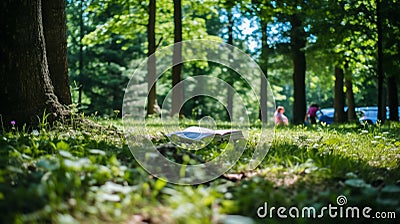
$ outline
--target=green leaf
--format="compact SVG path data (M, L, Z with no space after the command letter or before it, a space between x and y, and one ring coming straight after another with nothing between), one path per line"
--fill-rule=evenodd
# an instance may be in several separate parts
M41 160L36 163L36 166L39 167L43 168L50 171L58 169L60 165L58 160L41 159Z
M164 188L167 183L167 182L161 179L157 179L156 184L155 182L154 190L159 191L163 188Z
M348 179L350 180L346 180L345 183L346 185L357 188L361 188L369 186L370 185L366 184L364 180L360 179Z
M389 185L385 186L382 190L382 192L391 193L400 193L400 187L395 185Z
M107 154L102 150L96 149L92 149L88 151L92 154L95 154L104 156Z
M62 150L59 150L59 153L62 157L67 158L73 158L73 156L70 152Z
M61 141L57 143L56 146L57 149L65 150L69 150L70 147L69 147L68 143L64 142L65 141Z

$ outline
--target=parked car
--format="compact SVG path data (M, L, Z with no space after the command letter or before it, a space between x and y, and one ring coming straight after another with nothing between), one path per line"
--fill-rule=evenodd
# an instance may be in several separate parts
M361 113L362 114L359 120L361 123L376 124L378 115L378 107L374 106L370 106L372 107L359 107L357 108ZM389 112L389 107L386 107L386 119L389 119L390 111ZM400 106L398 109L400 115Z
M360 122L361 123L376 124L378 115L378 107L374 106L370 106L372 107L361 107L357 108L361 113L362 115L359 120Z
M323 122L327 124L332 124L334 120L334 108L324 108L317 111L317 118L319 122Z
M335 109L333 108L322 108L324 109L320 109L317 113L317 117L319 122L323 122L327 124L332 124L334 121L334 115ZM346 114L348 109L348 108L347 106L343 108Z
M356 113L359 118L360 123L376 124L377 120L378 111L378 107L374 106L369 106L365 107L356 107L355 110ZM320 109L317 113L317 117L319 122L323 122L327 124L332 124L334 120L334 108L322 108L324 109ZM389 117L389 109L387 106L386 110L387 120ZM348 107L344 107L346 114L347 112ZM399 108L399 115L400 113L400 106Z

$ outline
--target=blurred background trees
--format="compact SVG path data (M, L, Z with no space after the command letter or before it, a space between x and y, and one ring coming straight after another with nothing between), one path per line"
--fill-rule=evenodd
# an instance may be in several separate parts
M217 1L181 0L182 40L201 39L210 39L223 41L241 49L252 56L257 61L267 77L273 91L277 104L285 106L287 116L296 123L302 123L307 107L312 103L317 103L322 107L336 107L336 121L355 120L354 106L378 105L378 96L390 109L390 119L398 121L398 106L400 62L399 52L400 34L399 36L400 19L396 12L400 9L400 2L394 0L380 1L380 17L378 22L377 0L305 1L271 1L255 0L233 1L225 0ZM136 67L155 49L167 46L178 40L174 31L174 1L157 0L155 12L151 11L150 1L124 0L66 0L67 18L68 61L72 99L79 109L87 114L95 113L106 116L112 115L121 109L124 90ZM186 117L196 118L208 115L221 119L227 119L226 113L231 110L235 113L234 99L229 100L227 109L217 105L215 101L209 97L197 97L186 102L180 113ZM249 89L238 76L220 65L211 63L205 64L182 65L181 79L198 75L210 75L221 78L233 85L236 90L245 92ZM161 105L172 84L172 69L165 73L157 83L156 96L150 100ZM378 27L379 23L381 27L381 56L378 58ZM378 74L380 74L382 88L378 89ZM349 107L347 114L341 109L345 104ZM184 88L200 88L198 83ZM221 94L229 95L228 90L221 90ZM154 22L154 32L148 25ZM263 113L268 113L262 108L256 108ZM262 96L267 92L260 91Z

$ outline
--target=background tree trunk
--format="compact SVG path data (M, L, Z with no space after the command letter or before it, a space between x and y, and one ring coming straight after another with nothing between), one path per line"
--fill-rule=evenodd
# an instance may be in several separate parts
M179 44L174 47L173 58L173 62L175 65L172 69L172 104L171 115L180 114L180 109L183 103L183 89L182 85L176 85L182 80L181 73L182 67L182 63L176 64L178 62L182 62L182 48L180 44ZM174 0L174 43L178 43L182 41L182 15L181 0Z
M263 123L267 123L268 119L267 102L267 89L268 85L267 81L268 71L268 52L267 33L267 22L261 19L262 45L262 50L260 58L260 66L263 72L262 76L266 76L265 77L261 77L260 96L260 119Z
M334 122L337 123L341 123L345 122L345 111L344 113L345 99L343 89L344 85L343 81L344 77L344 74L343 69L338 66L335 66L335 76L334 97L334 110L335 108L334 117Z
M229 69L228 72L227 83L229 86L227 89L227 119L228 121L232 120L233 116L233 107L234 85L234 81L232 76L234 71L233 71ZM233 46L233 33L234 21L233 17L232 8L228 13L228 39L227 43ZM230 61L231 59L232 61L232 56L230 53L228 56Z
M304 28L301 21L296 14L291 17L292 32L291 30L291 42L293 61L294 66L293 81L294 93L293 116L293 124L300 124L304 122L304 119L306 112L305 73L306 73L306 61L304 49L306 40Z
M47 61L50 74L50 78L53 86L54 86L54 92L61 104L68 105L72 103L69 83L68 72L67 50L66 33L66 21L65 0L52 0L50 1L42 1L42 5L43 27L46 47Z
M399 105L398 100L398 92L397 81L395 76L392 75L388 77L388 94L389 112L389 119L392 121L399 121L399 113L398 109Z
M84 62L83 55L83 46L84 30L85 30L83 18L84 9L83 2L85 0L80 0L80 6L79 25L79 29L80 29L79 33L80 37L79 44L79 80L80 80L78 84L78 106L80 106L82 105L83 85L83 66Z
M383 63L382 58L383 60L383 56L382 37L383 37L382 32L381 14L380 10L381 0L376 0L376 4L377 24L377 34L378 38L377 43L377 48L378 54L377 61L377 65L378 87L378 119L383 123L386 119L386 108L384 98L384 78Z
M349 74L345 76L346 95L348 108L347 113L347 117L348 121L358 121L357 116L355 112L355 102L353 90L353 86L351 74Z
M26 123L30 125L38 123L38 118L42 118L44 111L49 114L48 121L50 122L65 114L65 111L55 95L53 87L50 79L46 55L46 48L42 24L42 8L40 0L34 0L30 1L22 0L5 0L0 3L2 15L0 29L3 33L0 37L1 49L2 65L0 69L0 113L5 126L9 126L11 120L15 120L18 126Z
M149 94L148 92L147 107L147 115L156 113L155 112L155 105L157 104L156 91L156 59L154 55L153 57L149 58L148 62L147 63L147 69L148 75L147 73L148 81L148 88ZM148 55L148 57L152 55L155 51L156 50L155 35L156 9L156 0L150 0L149 7L149 17L147 29L148 49L147 57Z

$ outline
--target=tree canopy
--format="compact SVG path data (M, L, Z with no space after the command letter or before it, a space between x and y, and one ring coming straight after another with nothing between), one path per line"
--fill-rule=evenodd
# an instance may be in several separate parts
M343 69L344 77L343 93L349 96L347 104L359 106L377 105L378 66L377 47L377 24L376 1L365 1L346 0L342 1L274 1L270 2L256 1L182 1L182 40L201 39L221 40L234 45L253 55L263 69L273 90L277 103L291 109L287 111L289 117L300 122L308 105L315 101L322 107L333 107L335 68ZM72 92L74 102L78 103L78 87L82 86L83 96L79 105L84 112L111 115L115 109L119 111L125 85L139 62L146 57L149 43L146 38L149 13L149 2L107 0L105 1L67 1L69 60L70 73L72 87L77 87ZM398 84L399 64L397 43L399 26L395 11L399 6L395 0L382 2L383 52L382 60L385 78L392 80L390 84ZM154 30L155 45L159 48L172 44L174 39L173 1L157 1ZM206 66L213 69L201 69L204 65L184 67L183 78L192 76L209 71L220 78L225 76L209 62ZM169 80L173 71L169 71L157 81L159 88L156 95L157 101L160 105L171 85ZM396 99L385 94L385 104L394 106ZM391 92L390 96L399 94L398 88L387 83ZM187 116L194 116L193 109L186 106L183 113ZM211 101L204 99L200 106L204 112ZM303 60L302 68L295 65ZM303 59L299 58L299 53L304 54ZM232 34L230 38L229 31L232 27ZM84 50L78 51L81 44ZM83 23L79 24L80 16Z

